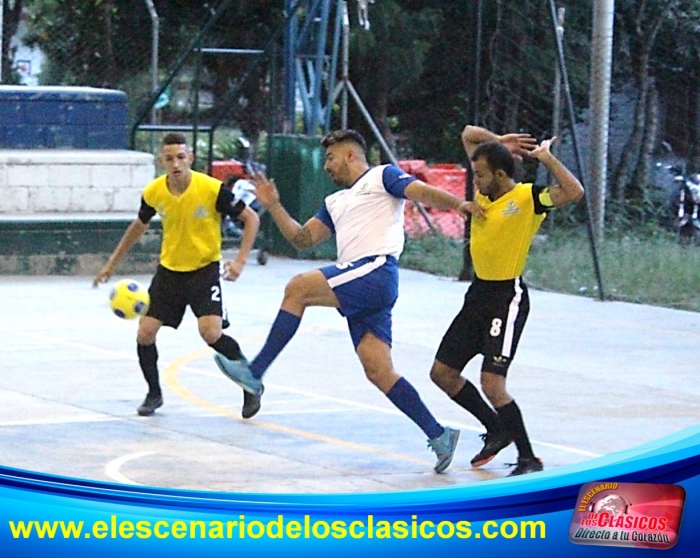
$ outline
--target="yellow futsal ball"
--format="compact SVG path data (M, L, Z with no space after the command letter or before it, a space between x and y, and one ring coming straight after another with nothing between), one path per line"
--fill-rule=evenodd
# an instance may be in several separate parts
M142 284L137 281L130 279L124 279L117 282L114 286L110 294L110 306L115 315L123 319L133 319L146 314L150 303L150 299L148 291Z

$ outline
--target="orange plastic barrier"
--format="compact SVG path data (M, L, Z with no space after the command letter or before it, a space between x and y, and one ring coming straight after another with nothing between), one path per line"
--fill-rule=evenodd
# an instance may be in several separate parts
M455 164L449 163L438 163L429 167L425 160L405 160L397 162L402 170L431 185L449 192L461 199L465 199L467 171ZM452 238L464 238L464 219L455 211L442 211L431 208L426 208L429 216L438 232L444 236ZM405 203L404 218L404 228L408 238L418 238L430 231L429 226L415 205L410 200Z
M212 164L212 169L211 176L224 182L230 178L234 178L237 179L246 176L245 166L242 162L235 160L227 160L225 161L214 161Z

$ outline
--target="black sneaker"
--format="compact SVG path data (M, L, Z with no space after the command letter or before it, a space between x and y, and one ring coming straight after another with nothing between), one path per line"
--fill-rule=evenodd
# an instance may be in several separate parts
M511 464L516 465L515 469L507 476L517 476L537 472L543 471L544 468L541 459L536 457L526 458L519 457L517 464Z
M152 416L156 409L160 408L163 404L163 399L162 394L154 395L148 394L141 405L138 407L137 412L139 416Z
M242 410L241 412L242 418L247 419L252 418L256 414L257 414L261 407L261 398L264 391L264 386L261 386L261 392L257 395L249 393L243 389L244 400Z
M472 458L471 463L472 467L476 468L484 465L491 461L500 451L512 443L512 440L505 431L503 431L496 433L487 433L480 435L484 442L484 446L481 451Z

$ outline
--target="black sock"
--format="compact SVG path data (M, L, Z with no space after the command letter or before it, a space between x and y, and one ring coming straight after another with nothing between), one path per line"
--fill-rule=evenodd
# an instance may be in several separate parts
M159 382L159 374L157 365L158 355L156 344L146 345L137 344L137 353L140 366L145 379L148 385L150 395L161 395L161 388Z
M215 343L208 345L225 357L231 360L240 360L243 356L237 341L231 337L223 334Z
M498 408L497 411L502 423L515 442L518 451L519 457L526 458L535 458L525 427L521 412L515 401L514 400L502 407Z
M463 387L452 399L453 400L477 418L486 428L488 432L492 433L498 432L501 428L500 420L498 415L483 398L476 387L468 380Z

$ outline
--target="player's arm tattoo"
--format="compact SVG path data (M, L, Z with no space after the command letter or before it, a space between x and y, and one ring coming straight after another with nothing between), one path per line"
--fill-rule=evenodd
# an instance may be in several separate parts
M292 243L297 250L302 250L310 247L314 245L314 241L310 230L303 226L297 233L292 240Z

